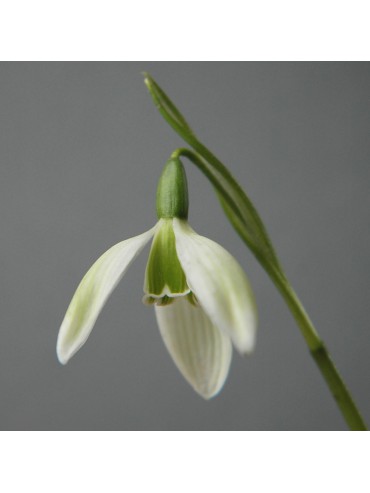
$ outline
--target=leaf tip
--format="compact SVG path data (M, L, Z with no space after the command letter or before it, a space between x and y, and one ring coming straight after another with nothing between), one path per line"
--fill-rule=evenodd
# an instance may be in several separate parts
M145 71L141 73L144 78L144 82L148 89L150 90L153 84L153 80L151 76L148 72Z

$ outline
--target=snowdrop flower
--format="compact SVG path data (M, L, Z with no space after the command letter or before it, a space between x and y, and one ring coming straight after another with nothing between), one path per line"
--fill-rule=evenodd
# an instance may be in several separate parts
M232 357L232 343L241 354L250 353L254 349L257 318L254 297L244 272L235 259L222 247L213 241L197 234L187 222L188 210L188 199L186 175L179 158L172 158L167 162L160 179L157 192L157 213L159 220L153 228L142 234L119 243L108 250L95 262L80 283L66 313L60 329L57 344L57 354L60 362L64 364L76 353L87 340L106 301L133 261L149 241L153 239L145 274L143 302L154 305L158 326L165 345L179 370L192 387L203 397L207 399L217 394L221 389L227 377Z

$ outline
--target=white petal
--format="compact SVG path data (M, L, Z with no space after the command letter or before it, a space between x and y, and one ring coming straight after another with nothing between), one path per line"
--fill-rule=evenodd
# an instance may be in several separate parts
M156 315L159 328L165 344L177 367L188 382L202 397L209 399L220 391L227 377L231 361L232 347L230 339L214 326L201 307L191 304L184 296L168 305L162 306L155 306Z
M226 250L216 243L195 233L186 221L174 218L173 222L176 239L176 248L179 260L187 278L187 283L214 324L230 336L238 351L242 353L248 353L254 349L257 323L257 312L253 293L244 271L235 259Z
M157 226L138 236L128 239L117 244L104 253L93 265L83 278L76 291L69 306L59 332L57 344L57 354L60 362L64 364L75 354L86 341L96 321L99 314L110 295L126 271L130 264L153 236Z

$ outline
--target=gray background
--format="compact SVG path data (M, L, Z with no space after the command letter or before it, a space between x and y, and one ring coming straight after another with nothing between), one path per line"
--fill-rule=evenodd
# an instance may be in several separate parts
M191 203L190 220L195 230L223 244L243 265L253 285L259 308L260 324L256 352L246 360L235 353L230 374L222 393L208 403L197 396L176 370L161 341L152 309L141 303L147 249L132 266L103 311L86 346L63 368L54 356L57 332L75 287L94 260L114 243L149 229L155 222L155 186L165 160L182 142L165 123L153 105L142 80L141 71L148 70L176 102L203 141L227 164L259 209L287 273L335 359L366 419L370 421L369 242L369 100L370 72L368 63L119 63L0 63L0 222L1 240L0 425L2 429L197 430L281 430L346 429L345 425L324 384L287 309L273 285L226 220L206 179L187 164Z

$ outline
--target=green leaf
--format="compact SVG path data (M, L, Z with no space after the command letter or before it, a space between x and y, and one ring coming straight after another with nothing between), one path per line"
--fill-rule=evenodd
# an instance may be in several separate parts
M193 134L192 130L181 113L176 107L170 99L160 87L148 73L144 73L145 78L144 81L152 97L155 104L158 109L165 117L167 121L172 122L172 124L177 125L189 134Z

